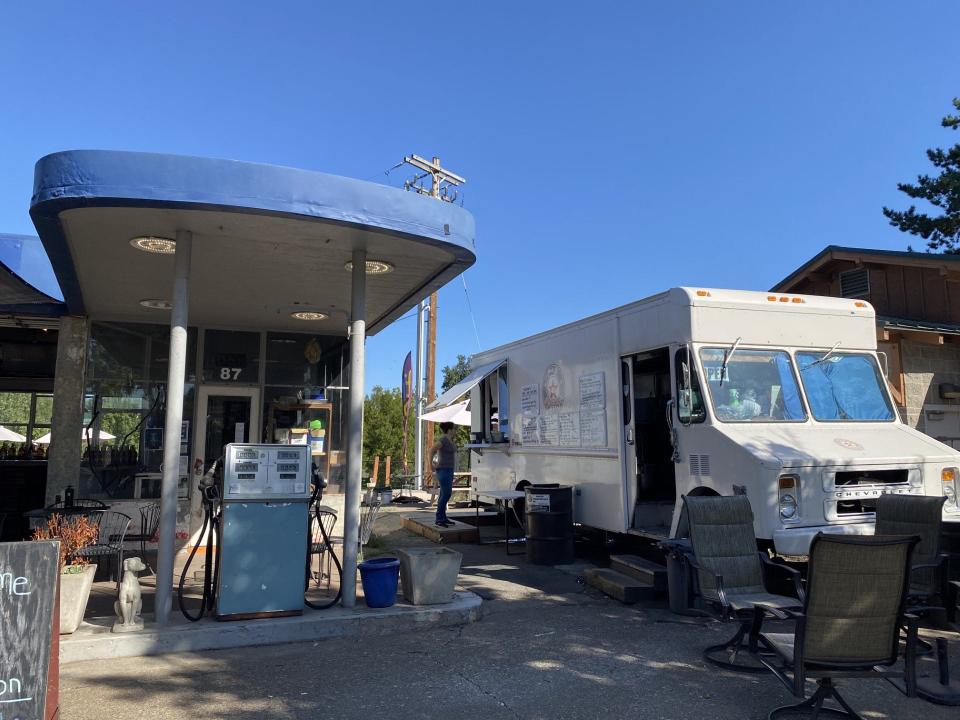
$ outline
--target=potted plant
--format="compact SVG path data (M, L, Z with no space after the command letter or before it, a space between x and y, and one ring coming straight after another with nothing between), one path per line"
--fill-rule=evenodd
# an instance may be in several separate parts
M96 569L86 558L78 555L82 549L96 543L98 536L98 527L85 516L81 515L70 518L54 513L49 519L46 526L35 529L33 535L34 540L59 540L60 594L60 634L70 634L78 628L83 619L93 582Z

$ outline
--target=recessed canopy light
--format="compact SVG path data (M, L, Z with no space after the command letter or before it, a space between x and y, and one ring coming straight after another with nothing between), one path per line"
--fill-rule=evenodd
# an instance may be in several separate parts
M133 238L128 242L135 248L150 253L167 255L175 253L176 247L176 243L173 239L155 236L142 236Z
M394 266L388 262L376 260L367 260L365 264L365 271L367 275L372 275L385 274L391 272L394 268ZM353 262L351 261L346 263L345 269L352 272L353 266Z
M172 304L169 300L161 299L144 299L139 301L140 305L147 308L161 310L169 310L172 308Z
M296 319L308 321L317 321L327 319L328 315L322 312L310 311L298 311L291 313L291 317Z

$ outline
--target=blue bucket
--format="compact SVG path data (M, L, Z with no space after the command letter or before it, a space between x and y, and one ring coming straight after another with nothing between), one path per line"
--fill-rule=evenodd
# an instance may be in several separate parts
M360 563L359 567L364 595L367 606L373 608L382 608L389 607L395 604L398 587L400 560L394 557L378 557Z

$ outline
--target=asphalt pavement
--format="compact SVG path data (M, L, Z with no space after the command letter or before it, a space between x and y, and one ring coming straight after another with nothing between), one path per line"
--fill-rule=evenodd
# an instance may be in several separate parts
M460 546L465 555L459 585L484 597L482 620L462 627L376 637L347 638L288 645L71 664L61 669L62 720L100 720L107 717L188 720L227 718L238 720L379 720L389 718L425 718L449 720L553 720L611 717L669 720L763 718L774 707L794 700L772 676L734 674L704 664L701 649L726 639L734 629L727 623L674 616L664 607L623 606L581 583L576 566L563 570L528 565L522 556L506 556L503 546ZM882 680L847 681L844 696L866 719L956 720L960 711L906 698ZM422 543L397 529L388 535L384 546ZM952 650L955 677L960 669L956 638Z

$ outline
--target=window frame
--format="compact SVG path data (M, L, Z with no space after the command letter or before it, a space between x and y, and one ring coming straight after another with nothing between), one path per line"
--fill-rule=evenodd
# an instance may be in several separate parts
M708 380L706 382L710 411L716 422L744 425L777 424L797 425L810 422L812 417L799 374L799 370L794 361L793 352L787 347L747 346L740 345L737 349L737 353L750 352L766 352L774 356L781 353L786 357L795 386L803 417L798 419L776 419L767 417L763 419L752 418L748 419L724 419L717 411L717 404L713 395L712 383ZM714 344L703 344L695 347L695 353L698 363L702 366L704 378L707 378L702 354L703 350L728 351L729 347L721 347Z
M821 419L815 415L812 404L809 400L809 394L803 380L803 369L800 364L799 356L802 354L821 355L821 357L828 353L830 349L795 349L794 358L803 394L806 398L810 416L815 422L828 424L839 423L896 423L899 418L899 414L891 396L887 380L880 365L875 353L868 351L851 351L834 352L831 356L849 356L864 357L871 361L871 365L874 371L878 388L890 414L890 419L857 419L849 418Z

